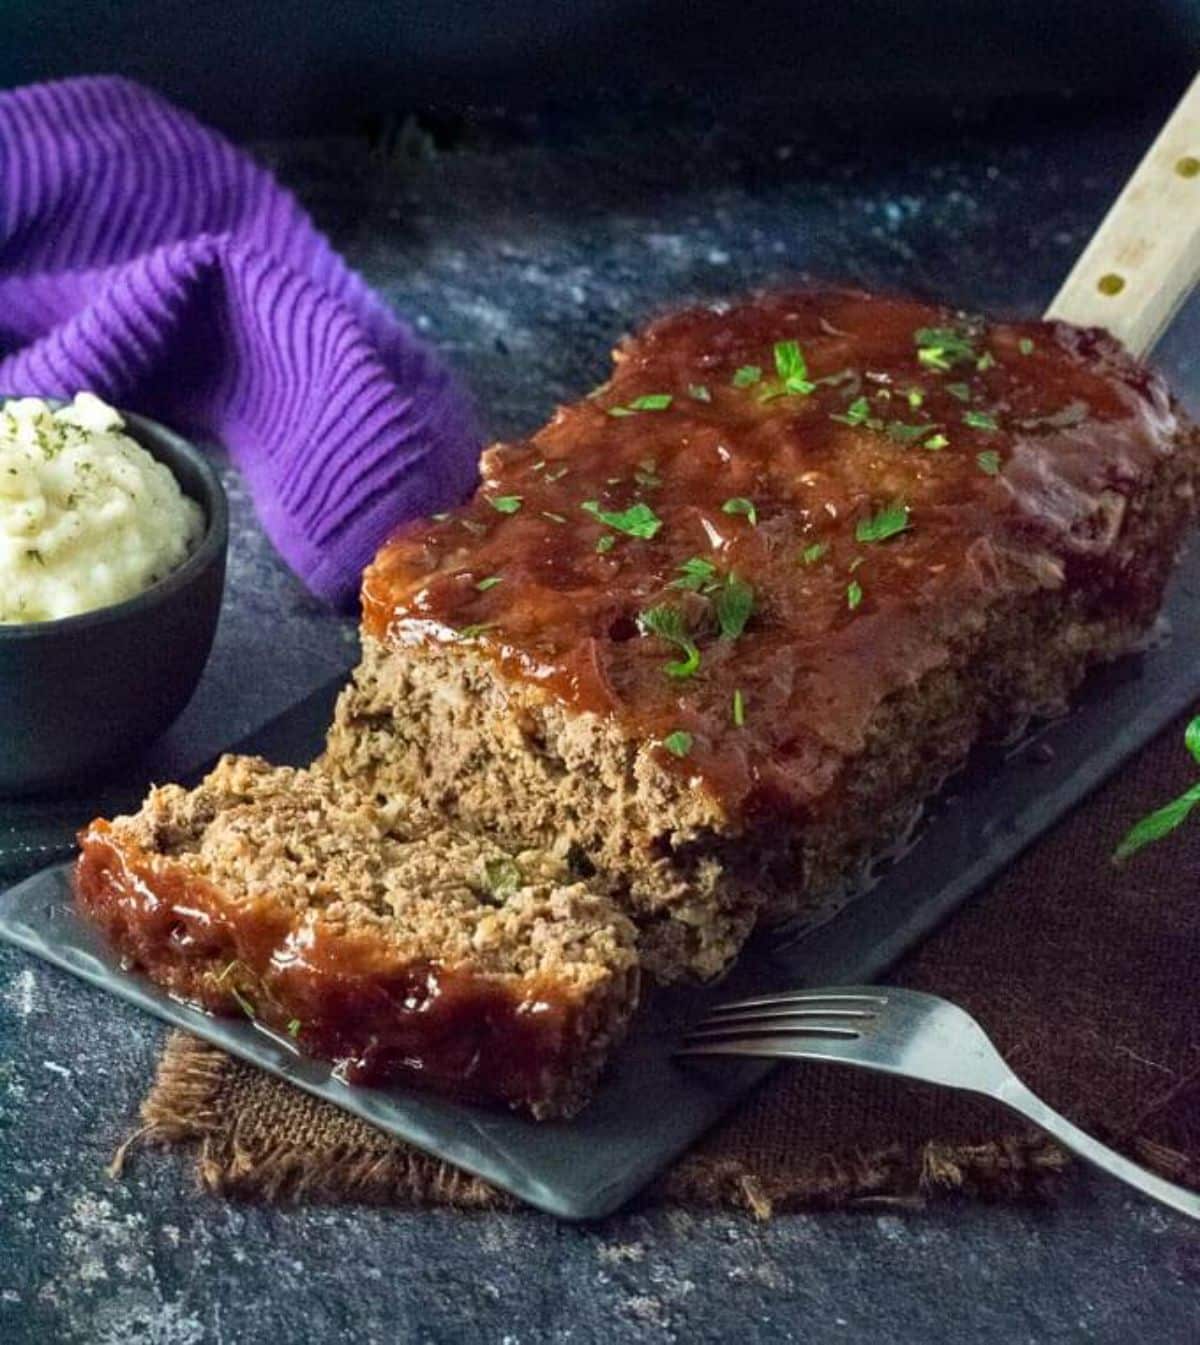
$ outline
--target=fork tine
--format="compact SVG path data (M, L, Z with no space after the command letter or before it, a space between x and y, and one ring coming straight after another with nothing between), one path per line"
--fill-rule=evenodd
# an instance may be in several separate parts
M847 1006L880 1007L888 1003L887 995L865 990L834 990L790 991L728 1002L715 1007L710 1014L718 1014L733 1010L753 1009L784 1004L834 1004Z
M759 1008L736 1009L731 1006L723 1006L698 1021L694 1026L698 1028L718 1024L732 1026L744 1023L766 1022L773 1020L801 1020L810 1018L846 1019L848 1024L854 1021L874 1020L878 1015L875 1009L831 1007L796 1007L787 1003Z
M762 1058L803 1058L809 1054L799 1033L790 1032L781 1036L735 1037L710 1041L688 1038L673 1054L677 1056L744 1056ZM825 1053L835 1048L836 1042L824 1037L824 1050L819 1049L822 1039L816 1036L811 1043L817 1058L832 1058Z
M811 1016L803 1020L789 1021L770 1020L765 1022L739 1021L728 1023L702 1022L685 1034L684 1042L736 1037L741 1038L787 1035L797 1037L817 1038L858 1039L862 1034L858 1027L846 1020Z

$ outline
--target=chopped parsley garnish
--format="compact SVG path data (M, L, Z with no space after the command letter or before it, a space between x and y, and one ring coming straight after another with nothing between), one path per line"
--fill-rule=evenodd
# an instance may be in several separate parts
M754 590L750 585L731 572L715 597L716 612L722 638L729 640L738 639L754 609Z
M596 540L595 551L600 554L606 553L612 550L616 542L616 538L610 533L606 533Z
M926 435L931 433L938 428L935 423L915 424L908 424L894 420L888 422L886 426L887 436L895 442L905 445L917 443Z
M491 506L500 513L512 515L522 508L523 498L520 496L512 495L510 496L499 496L487 497Z
M693 738L691 734L684 730L675 730L663 739L663 746L676 757L682 758L688 755L692 746Z
M972 428L987 431L994 431L999 428L994 417L988 413L971 410L964 413L963 418L964 423Z
M611 511L603 509L596 501L586 501L580 506L584 511L599 521L616 530L631 536L647 539L652 539L662 527L662 521L647 504L639 502L622 511Z
M925 400L923 391L918 388L914 387L907 390L906 394L906 398L911 409L919 409Z
M695 556L682 563L678 568L682 574L669 587L692 591L699 591L711 583L716 582L717 568L711 561L699 556Z
M1113 855L1113 862L1120 864L1145 846L1162 838L1177 828L1200 802L1200 783L1197 783L1172 801L1143 818L1132 827L1122 840ZM1200 765L1200 716L1189 721L1185 733L1185 745L1195 761Z
M286 1030L288 1035L294 1039L298 1037L302 1027L301 1019L293 1018L288 1022Z
M979 468L987 474L993 476L998 475L1000 468L1000 460L998 452L994 450L989 450L978 453L976 460Z
M661 478L657 475L656 464L652 459L647 459L640 462L634 474L636 483L647 489L658 487L662 484Z
M753 365L746 365L737 369L731 380L734 387L743 388L751 386L759 382L762 376L761 366Z
M496 623L492 622L468 625L459 629L455 632L457 638L464 640L468 640L477 638L485 632L494 628Z
M815 564L818 561L828 552L829 547L828 543L814 543L804 549L801 555L802 561L806 566Z
M484 877L487 890L492 896L502 898L510 896L518 891L523 881L521 870L513 859L507 856L488 858L484 864Z
M711 394L707 386L703 384L690 384L688 388L688 394L694 400L702 402L711 402Z
M853 611L860 605L863 597L863 590L860 584L857 580L852 580L848 585L846 590L847 604L848 608Z
M972 393L968 384L962 382L946 383L945 389L950 395L963 402L970 402Z
M673 400L673 395L665 393L655 393L640 396L623 406L615 406L608 408L607 414L615 417L627 416L646 411L665 411L671 407Z
M756 508L752 501L743 497L734 497L726 500L722 506L722 512L729 515L745 515L752 526L756 526L758 519Z
M1024 357L1032 354L1035 348L1034 343L1030 338L1021 338L1018 342L1018 350Z
M923 447L929 450L936 451L943 449L948 446L950 440L943 434L939 433L930 437L924 441Z
M980 372L984 372L996 366L997 361L990 351L985 351L976 362L976 369Z
M732 721L737 728L745 725L745 703L742 690L739 688L734 690L732 698Z
M482 593L489 590L502 582L502 577L498 575L492 575L480 579L475 585L476 590Z
M638 620L644 631L656 635L679 649L683 657L665 665L664 670L670 677L683 678L691 677L700 667L700 652L686 626L680 611L666 603L649 609L639 614Z
M806 360L798 343L794 340L785 340L774 344L773 353L776 370L783 387L783 392L788 395L809 395L815 390L815 385L809 378Z
M884 541L906 530L909 526L909 510L904 502L897 500L883 507L874 515L867 519L860 519L856 527L856 540L863 543L872 543Z
M940 372L948 372L955 363L975 360L975 354L970 340L964 333L952 328L922 328L914 331L914 339L918 347L917 358L922 365Z
M864 396L860 396L851 402L844 414L832 413L830 417L832 420L852 426L857 426L868 422L871 416L871 409L868 399Z

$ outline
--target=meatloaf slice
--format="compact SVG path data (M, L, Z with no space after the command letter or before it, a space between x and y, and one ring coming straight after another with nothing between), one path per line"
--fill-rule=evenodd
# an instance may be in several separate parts
M837 901L864 861L898 839L928 795L983 735L1011 733L1031 715L1061 709L1091 664L1131 649L1152 626L1193 505L1199 439L1160 381L1102 333L1041 322L992 324L942 307L851 292L772 293L666 317L618 348L613 378L527 439L489 450L475 499L453 512L407 528L383 549L364 577L363 660L336 711L325 766L382 798L407 800L510 844L531 844L565 857L635 918L643 963L662 979L719 974L758 919L820 910Z
M500 1101L541 1116L571 1115L586 1100L610 1048L621 1038L638 996L634 928L612 905L566 875L562 863L535 851L508 852L487 839L442 829L417 830L321 773L272 767L254 758L225 757L197 789L156 788L136 815L95 823L83 834L77 885L78 901L121 951L171 992L221 1013L240 1013L293 1038L300 1049L336 1060L349 1081L401 1080L479 1100Z

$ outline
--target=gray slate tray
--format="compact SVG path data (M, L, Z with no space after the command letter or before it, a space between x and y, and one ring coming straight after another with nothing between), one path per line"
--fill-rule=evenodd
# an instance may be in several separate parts
M536 1123L518 1117L427 1097L405 1088L350 1088L334 1078L328 1065L298 1055L290 1043L241 1020L218 1020L174 1000L139 975L125 971L71 907L68 865L45 869L0 897L0 937L222 1047L557 1216L579 1219L599 1217L623 1205L773 1068L765 1062L677 1063L670 1053L682 1027L711 1003L737 993L800 984L856 983L874 979L1200 696L1200 550L1189 558L1174 583L1167 610L1173 634L1168 642L1098 672L1088 681L1071 716L1046 726L1015 750L980 752L935 802L918 841L867 890L827 923L803 933L759 939L721 987L655 993L609 1072L595 1102L571 1123ZM318 750L338 686L330 683L239 746L282 763L305 764ZM1099 835L1097 845L1110 848L1120 838Z

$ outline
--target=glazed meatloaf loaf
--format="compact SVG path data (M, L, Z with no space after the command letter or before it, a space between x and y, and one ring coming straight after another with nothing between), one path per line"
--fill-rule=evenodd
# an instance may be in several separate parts
M904 832L919 805L983 735L1010 733L1032 715L1059 710L1091 664L1131 649L1151 628L1194 501L1198 440L1160 380L1100 332L1041 322L991 324L941 307L845 292L796 292L669 315L618 348L613 378L530 437L486 452L481 489L466 506L408 528L383 549L364 577L363 659L338 707L324 765L382 801L403 800L509 845L533 845L563 857L636 920L643 965L665 980L721 973L758 920L826 907L865 861Z
M541 1116L570 1115L585 1101L611 1045L621 1037L638 994L634 927L608 903L566 875L561 861L530 850L510 851L462 831L408 829L394 809L383 810L322 773L272 767L256 759L228 757L191 793L173 785L155 790L137 815L94 824L84 833L77 877L78 901L121 951L173 993L218 1012L243 1013L293 1039L299 1048L337 1061L349 1081L404 1080L478 1100L511 1104Z

